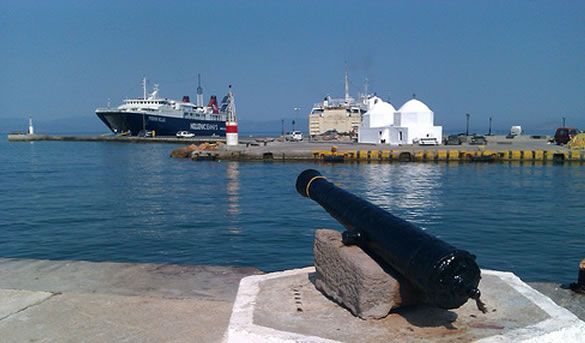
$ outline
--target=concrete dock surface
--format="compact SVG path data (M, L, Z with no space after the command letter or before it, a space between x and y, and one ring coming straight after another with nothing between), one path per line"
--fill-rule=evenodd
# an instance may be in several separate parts
M203 266L136 264L100 262L0 259L0 342L221 342L227 327L239 282L242 277L260 273L257 269Z
M234 303L240 282L243 277L263 274L256 269L208 266L36 260L2 258L0 262L0 342L222 342L226 340ZM281 280L272 280L268 287L262 287L255 320L264 325L292 331L320 332L329 337L347 341L361 340L355 334L364 329L364 325L372 325L374 337L381 338L390 333L392 326L385 327L388 319L371 323L355 318L346 310L332 303L313 288L309 278L300 276ZM450 311L430 319L427 313L407 313L402 316L407 331L400 331L401 338L412 341L419 337L441 341L440 333L447 333L447 337L458 337L460 341L469 340L470 336L448 328L453 315ZM585 297L551 283L537 283L535 287L552 298L556 303L569 309L581 319L585 320ZM465 315L459 314L464 323L479 332L495 331L499 326L491 322L477 321L483 315L476 310L472 302L465 305ZM526 303L525 299L519 298L514 302L527 307L526 316L511 324L518 326L522 321L542 319L545 315L541 310ZM494 305L493 296L486 296L487 306ZM301 294L300 305L294 299L294 292ZM325 309L317 316L311 317L318 308ZM504 315L505 311L500 306L498 314ZM303 322L300 317L312 319ZM423 336L411 336L420 332ZM280 304L272 309L274 303Z

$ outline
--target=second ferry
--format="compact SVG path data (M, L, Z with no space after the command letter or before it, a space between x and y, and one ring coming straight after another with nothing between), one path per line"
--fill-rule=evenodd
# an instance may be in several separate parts
M151 93L147 94L147 80L143 78L143 98L125 99L122 105L115 108L96 108L96 114L114 134L137 135L154 134L158 136L174 136L179 132L188 132L200 136L212 136L225 137L227 115L230 110L234 108L234 101L231 89L219 104L215 95L211 96L207 106L203 106L203 92L199 76L197 91L197 99L195 104L191 102L189 96L183 96L182 101L159 97L159 85L155 84Z

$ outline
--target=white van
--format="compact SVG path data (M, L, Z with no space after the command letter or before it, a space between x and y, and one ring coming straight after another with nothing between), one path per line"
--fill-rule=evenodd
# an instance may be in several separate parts
M303 140L303 136L302 132L298 131L291 131L285 137L287 141L301 141Z

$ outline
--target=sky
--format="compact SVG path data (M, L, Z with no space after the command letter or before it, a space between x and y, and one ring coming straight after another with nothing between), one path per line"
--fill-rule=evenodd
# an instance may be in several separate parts
M471 113L470 127L472 131L487 131L489 117L493 118L494 127L504 130L515 124L534 130L554 130L566 116L567 125L585 128L585 1L209 1L49 1L3 0L0 15L0 100L0 120L32 116L36 120L85 120L98 123L94 109L107 105L109 98L113 106L121 103L123 98L142 95L140 83L143 76L160 85L161 96L180 99L184 95L195 96L197 74L201 73L205 97L225 94L228 84L233 84L240 121L258 122L307 117L312 105L327 95L341 97L343 93L343 75L346 64L349 73L351 94L356 97L368 77L370 91L389 101L397 108L415 95L434 111L436 124L452 131L465 127L465 113Z

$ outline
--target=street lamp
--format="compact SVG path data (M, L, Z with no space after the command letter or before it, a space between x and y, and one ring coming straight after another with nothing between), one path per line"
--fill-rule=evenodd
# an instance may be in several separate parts
M466 113L466 136L469 136L469 124L470 114L468 113Z
M281 133L284 138L285 129L284 131L284 119L281 119Z
M488 136L491 136L492 134L492 117L489 117L489 125Z
M565 127L566 117L563 116L562 119L562 127Z
M298 113L300 109L299 107L296 107L292 109L296 112L295 113L294 117L296 118L298 117ZM292 131L294 131L295 121L293 118L292 125Z

